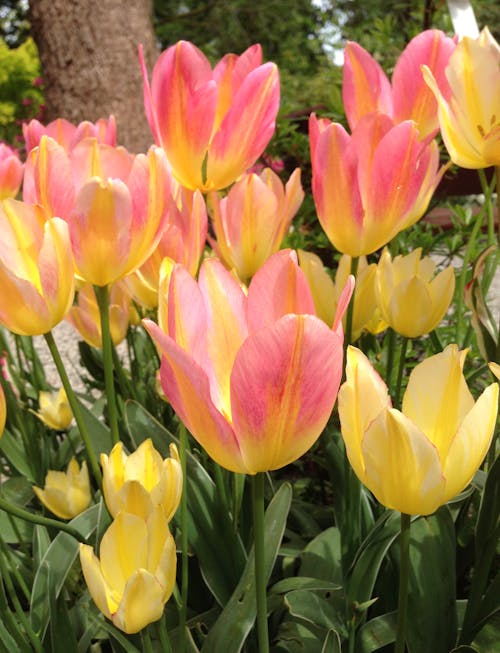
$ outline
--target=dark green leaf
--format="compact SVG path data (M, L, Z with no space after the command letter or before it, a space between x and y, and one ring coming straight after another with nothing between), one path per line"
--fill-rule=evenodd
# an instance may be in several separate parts
M396 612L391 612L374 618L362 625L357 634L356 641L356 653L371 653L395 641L397 614Z

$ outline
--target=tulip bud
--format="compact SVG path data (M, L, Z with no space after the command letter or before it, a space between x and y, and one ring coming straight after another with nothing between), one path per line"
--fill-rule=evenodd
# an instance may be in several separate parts
M65 472L49 470L46 476L44 489L33 486L34 492L43 505L57 516L63 519L72 519L88 507L91 498L89 477L85 460L80 468L75 458L72 458Z
M55 430L65 430L70 424L73 418L73 414L69 405L64 387L56 393L41 391L39 394L39 412L35 413L46 425Z

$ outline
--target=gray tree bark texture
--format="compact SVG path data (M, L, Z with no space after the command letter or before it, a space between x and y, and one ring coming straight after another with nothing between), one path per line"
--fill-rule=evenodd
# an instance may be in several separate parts
M94 121L114 113L118 129L118 144L125 145L132 153L145 152L153 140L144 113L141 75L137 52L138 44L143 43L149 71L159 53L153 29L151 0L30 0L30 16L33 37L38 47L44 82L48 121L61 117L75 123L85 120Z

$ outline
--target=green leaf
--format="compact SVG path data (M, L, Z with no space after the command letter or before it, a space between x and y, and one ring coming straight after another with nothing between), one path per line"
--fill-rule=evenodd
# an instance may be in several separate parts
M1 439L0 440L0 448L13 467L23 476L32 483L35 483L34 475L28 462L29 458L27 456L24 448L20 440L7 430L5 430Z
M110 431L100 419L95 415L77 398L79 403L85 425L91 441L94 452L98 457L100 453L109 453L113 445L111 437Z
M341 642L338 633L334 630L329 630L322 648L320 653L341 653Z
M341 585L343 581L342 577L341 552L341 536L338 528L330 527L322 532L317 536L305 547L301 556L300 575L307 577L312 577L322 579L327 579L332 582Z
M47 550L50 545L51 541L46 528L40 525L35 525L33 532L33 568L36 569L40 566L42 560Z
M77 556L79 543L67 533L60 532L51 543L43 557L34 579L30 603L30 620L34 631L43 637L47 627L50 614L50 610L47 599L50 586L49 581L54 583L56 598L60 594L66 578ZM71 526L88 539L95 529L100 506L98 504L92 506L69 522Z
M189 543L198 558L201 572L205 581L219 604L223 606L227 603L242 574L246 559L245 551L239 537L234 531L231 517L221 504L216 486L204 468L193 455L187 452L187 478L188 530ZM179 446L178 440L141 406L135 402L127 402L126 407L127 428L135 445L150 437L158 451L165 457L169 455L169 443L175 443Z
M408 618L407 641L409 649L414 653L447 653L456 642L457 630L457 617L455 605L455 535L454 524L449 508L443 505L434 515L419 518L411 524L410 539L410 569L408 603Z
M296 590L312 590L329 591L331 592L343 589L339 585L327 580L323 580L315 578L311 578L300 576L294 577L286 578L276 583L269 591L270 593L281 594Z
M286 594L285 599L285 604L288 608L292 616L308 621L320 627L328 630L333 629L338 632L345 638L347 635L347 630L345 626L343 612L339 612L331 598L328 592L324 593L315 592L307 590L296 590Z
M374 618L362 625L357 634L356 641L356 653L371 653L395 641L397 616L397 612L392 612Z
M497 612L479 632L472 643L472 647L476 647L480 653L495 653L498 649L498 645L500 641L500 614Z
M254 553L252 548L242 576L234 592L207 637L202 648L202 653L239 653L253 625L256 615L255 579L254 570ZM279 488L266 510L264 523L266 548L265 569L265 577L269 578L278 554L286 523L292 497L292 490L290 484L286 483Z

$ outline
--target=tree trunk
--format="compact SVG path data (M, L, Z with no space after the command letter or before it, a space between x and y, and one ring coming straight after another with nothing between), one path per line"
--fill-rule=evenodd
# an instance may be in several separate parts
M118 128L118 143L124 145L132 152L146 151L153 140L144 114L141 76L137 53L138 43L144 44L146 60L150 68L158 54L152 23L152 0L34 0L30 0L30 16L33 37L38 47L43 73L48 121L61 116L75 123L86 119L93 121L114 113Z

